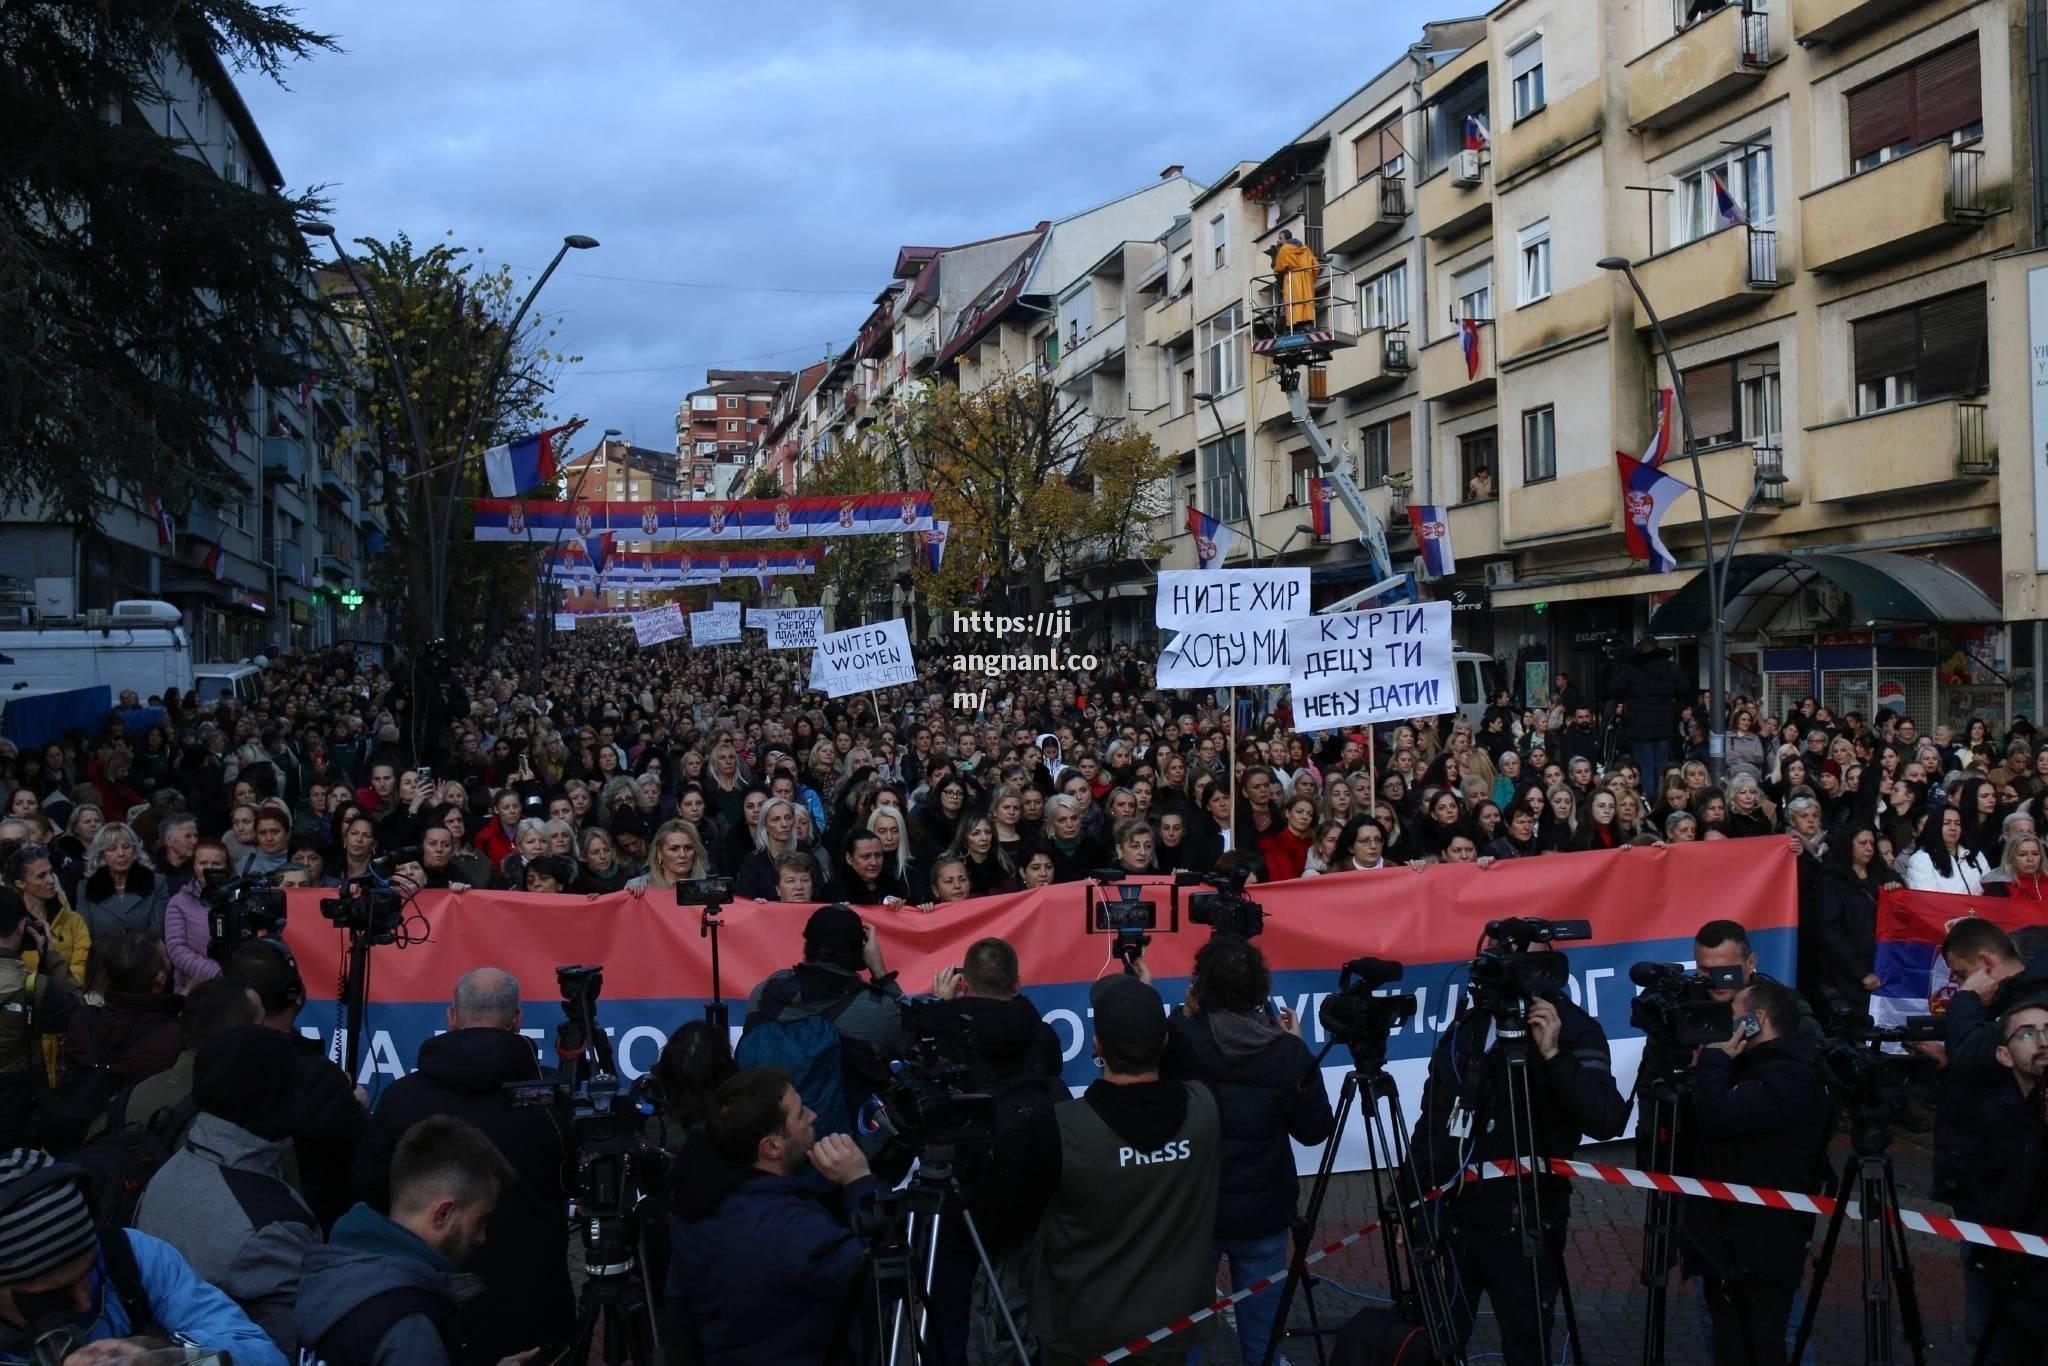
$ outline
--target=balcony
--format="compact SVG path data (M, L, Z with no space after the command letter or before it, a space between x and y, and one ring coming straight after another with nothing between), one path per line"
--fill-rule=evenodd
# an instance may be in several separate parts
M1794 38L1801 43L1839 43L1875 27L1892 16L1916 5L1920 0L1793 0L1791 17Z
M1483 153L1473 155L1479 160L1480 177L1468 185L1456 182L1456 163L1423 182L1419 187L1416 218L1418 233L1433 239L1450 237L1492 220L1492 200L1489 184L1492 174Z
M1177 453L1190 457L1196 446L1196 413L1192 410L1176 416L1166 418L1158 423L1153 434L1156 447L1162 452Z
M344 554L329 549L322 552L318 558L318 568L321 576L349 580L353 578L352 558Z
M216 509L195 502L189 506L178 522L176 528L178 535L209 544L219 541L228 525Z
M1756 476L1762 469L1782 470L1782 446L1774 444L1734 443L1700 448L1700 474L1709 497L1708 505L1711 522L1718 527L1734 521L1756 488ZM1794 500L1788 485L1762 490L1751 512L1751 520L1777 512ZM1698 527L1698 499L1688 491L1670 509L1668 525ZM1679 449L1668 458L1667 465L1681 481L1693 483L1691 456Z
M322 493L338 499L346 498L349 491L349 484L342 472L330 466L323 465L319 472L319 486Z
M1190 337L1194 329L1192 289L1175 298L1167 299L1149 307L1146 314L1147 341L1162 346L1176 344Z
M1620 503L1617 479L1611 457L1603 468L1560 475L1536 484L1521 484L1507 488L1499 501L1503 545L1553 537L1605 535L1619 527Z
M265 479L280 483L296 484L300 479L303 460L303 447L299 439L286 437L267 437L260 440L260 457L262 474Z
M297 582L304 578L305 562L301 546L296 541L268 538L263 541L263 561L275 567L281 579Z
M1570 91L1524 119L1498 131L1492 153L1492 174L1496 184L1506 184L1546 163L1559 154L1597 136L1602 125L1603 82L1597 80Z
M1801 200L1802 229L1807 269L1820 273L1845 273L1922 251L1931 245L1973 232L1986 215L1981 149L1937 143L1808 193Z
M1425 76L1422 85L1422 99L1425 104L1435 101L1446 91L1459 82L1470 72L1487 64L1490 57L1490 41L1480 41Z
M1396 233L1409 215L1410 209L1407 178L1401 176L1391 177L1375 174L1360 182L1327 204L1324 211L1324 236L1329 252L1359 256L1374 244Z
M1477 367L1468 364L1459 331L1432 342L1421 350L1420 391L1425 400L1458 402L1488 394L1494 389L1498 375L1495 332L1494 324L1489 320L1477 325Z
M1613 287L1604 279L1595 279L1522 307L1515 308L1502 315L1495 324L1502 355L1511 361L1594 331L1604 329L1612 315Z
M1332 398L1348 395L1369 393L1399 385L1412 373L1415 364L1407 328L1372 329L1360 335L1356 346L1340 349L1333 353L1326 367L1326 396Z
M1979 481L1997 474L1996 432L1989 421L1989 403L1948 398L1900 406L1806 429L1804 447L1803 482L1809 497L1819 502L1849 502L1949 488Z
M906 340L904 356L905 369L909 375L920 375L932 364L937 354L937 339L931 331L924 331Z
M1501 499L1490 499L1454 504L1447 510L1446 519L1454 555L1460 561L1466 562L1499 556L1504 553L1501 529Z
M1643 290L1667 326L1680 327L1746 306L1781 287L1776 232L1738 223L1637 263L1635 268ZM1650 318L1639 300L1635 305L1635 327L1649 328Z
M1126 319L1119 316L1115 321L1099 327L1078 341L1062 358L1059 367L1059 381L1063 383L1079 379L1101 368L1108 367L1120 372L1123 368L1127 334Z
M1666 128L1754 86L1771 62L1768 15L1732 3L1684 29L1626 65L1628 118L1637 129Z

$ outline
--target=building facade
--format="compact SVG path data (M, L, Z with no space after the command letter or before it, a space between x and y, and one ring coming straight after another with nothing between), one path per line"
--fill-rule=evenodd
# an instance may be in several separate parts
M590 450L569 459L560 470L566 501L621 502L671 501L682 497L680 469L687 463L681 457L607 437ZM564 611L632 610L648 604L657 596L651 590L586 588L563 591ZM662 548L663 543L617 541L613 547L616 552L644 553Z
M677 413L676 456L681 465L680 498L717 500L740 496L765 437L778 391L793 379L788 371L713 370L706 372L706 385L687 394Z

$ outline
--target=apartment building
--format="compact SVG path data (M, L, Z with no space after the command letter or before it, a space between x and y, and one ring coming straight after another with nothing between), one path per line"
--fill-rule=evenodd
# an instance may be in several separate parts
M688 476L680 481L680 498L716 500L738 496L751 472L752 460L761 446L778 390L792 379L789 371L706 370L706 385L689 393L677 410L676 455Z
M1646 628L1671 637L1703 636L1710 619L1699 503L1689 494L1664 525L1679 568L1654 577L1628 557L1615 451L1644 452L1655 389L1670 382L1650 316L1610 258L1630 261L1683 374L1693 448L1676 432L1670 469L1690 484L1695 451L1708 504L1705 527L1723 549L1739 521L1742 540L1728 579L1733 688L1777 707L1810 693L1841 710L1896 705L1926 722L1963 714L2008 715L2004 680L2034 652L2003 629L1999 515L2000 433L2017 440L2017 392L1994 389L1991 356L2024 345L2023 293L2000 287L1999 256L2034 245L2033 217L2012 211L2015 188L2026 182L2031 113L2015 71L2018 5L1784 0L1717 5L1665 0L1513 0L1487 15L1485 35L1425 79L1414 128L1424 150L1416 213L1436 308L1418 341L1439 501L1446 502L1459 573L1435 590L1484 597L1488 611L1464 614L1466 643L1511 662L1525 685L1560 668L1597 681L1605 653ZM1482 366L1467 373L1456 319L1478 318ZM1474 115L1491 130L1484 150L1467 153L1464 132ZM1490 469L1498 497L1464 497L1479 469Z
M35 508L0 515L0 580L13 581L6 594L46 619L107 610L117 600L155 597L179 606L199 658L234 659L283 648L303 649L345 641L383 642L387 633L384 605L365 595L367 556L380 552L388 532L373 475L380 467L360 427L356 376L308 356L301 383L291 392L253 391L240 397L241 418L216 435L214 454L235 479L196 492L188 506L171 508L174 543L160 548L157 522L146 507L118 500L94 534L80 537L68 527L45 523ZM278 193L285 180L229 73L209 50L197 45L166 53L160 77L162 100L126 112L130 124L160 131L227 181L261 192ZM340 287L340 279L324 275L306 280L308 296ZM222 553L217 572L203 566L216 544Z

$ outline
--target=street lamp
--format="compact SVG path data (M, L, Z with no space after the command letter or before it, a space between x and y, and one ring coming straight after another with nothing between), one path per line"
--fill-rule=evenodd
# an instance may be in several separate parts
M1709 767L1717 786L1723 777L1725 764L1724 705L1726 667L1723 616L1724 576L1718 573L1704 476L1693 432L1685 383L1662 323L1629 262L1625 257L1607 256L1595 262L1600 269L1623 274L1649 318L1654 336L1670 373L1687 453L1691 461L1700 514L1711 619L1709 637ZM1765 481L1761 473L1751 495L1751 504Z
M1237 486L1244 512L1244 517L1255 560L1261 557L1263 553L1257 539L1256 524L1251 508L1241 465L1236 461L1231 461L1231 472ZM1207 405L1219 430L1219 440L1227 440L1227 430L1216 405L1215 395L1207 391L1199 391L1193 394L1194 399ZM1245 459L1249 459L1249 429L1247 429Z
M553 632L553 613L559 581L556 577L560 570L559 555L562 527L558 525L553 550L540 558L537 570L533 631L534 647L533 686L536 700L541 696L544 640L550 640ZM601 436L601 449L608 448L609 442L623 435L618 428L606 428Z

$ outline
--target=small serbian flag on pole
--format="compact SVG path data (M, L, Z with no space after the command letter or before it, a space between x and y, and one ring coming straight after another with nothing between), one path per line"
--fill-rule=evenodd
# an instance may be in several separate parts
M941 572L949 522L936 520L931 531L918 533L921 541L921 549L925 567L930 572L936 574Z
M501 499L513 498L522 493L555 482L558 465L553 443L556 436L571 430L575 424L566 424L488 450L483 454L484 467L492 496Z
M1473 113L1465 116L1463 130L1463 150L1472 151L1485 150L1490 144L1490 132L1483 116Z
M1481 365L1481 357L1478 319L1468 317L1460 320L1460 343L1469 381L1475 380Z
M1616 451L1624 502L1626 543L1630 557L1647 561L1650 572L1663 573L1676 569L1676 558L1664 543L1661 532L1663 519L1671 507L1689 487L1660 469Z
M612 557L614 542L613 533L608 531L599 535L588 538L584 541L585 552L594 573L601 577Z
M1733 198L1719 172L1710 172L1710 179L1713 187L1718 215L1725 225L1738 225L1747 223L1746 214L1741 205Z
M1229 527L1191 505L1188 510L1188 528L1194 538L1199 568L1204 570L1221 567L1234 543L1236 533Z
M172 545L174 540L174 529L172 519L158 496L151 492L147 497L148 507L156 523L158 544L160 548Z
M1428 577L1441 578L1454 574L1456 565L1444 506L1411 504L1408 508L1408 515L1415 534L1423 569Z
M1653 411L1654 431L1640 462L1653 468L1661 466L1670 451L1672 427L1671 422L1674 395L1673 390L1666 388L1658 391Z
M221 577L224 560L223 543L217 538L202 561L202 570L215 577Z
M1307 482L1309 501L1310 525L1314 536L1322 541L1328 539L1331 533L1331 515L1330 502L1332 494L1331 482L1321 477L1310 477Z

